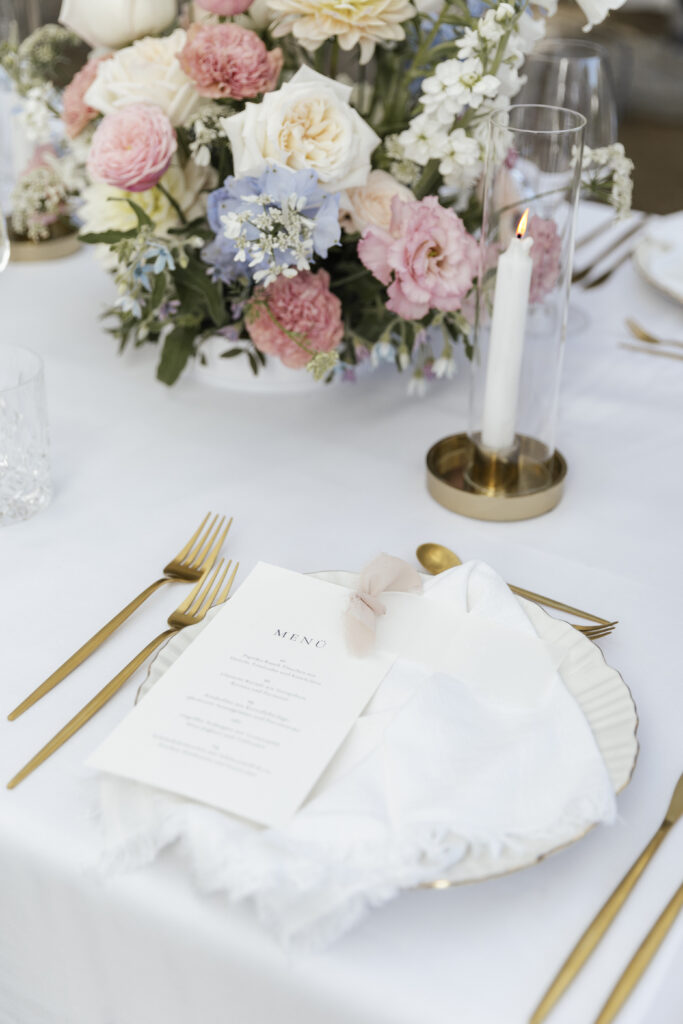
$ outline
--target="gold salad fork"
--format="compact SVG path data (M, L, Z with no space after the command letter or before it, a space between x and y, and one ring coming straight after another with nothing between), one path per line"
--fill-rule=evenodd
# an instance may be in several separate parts
M201 622L210 608L223 604L227 600L239 566L237 562L225 586L225 578L232 564L222 559L213 570L206 570L189 595L168 618L169 629L165 630L152 640L55 735L7 784L7 789L13 789L57 750L86 723L114 696L127 680L144 662L150 654L166 640L184 628Z
M154 593L165 584L172 581L197 582L214 564L232 523L232 517L225 526L225 516L221 517L208 513L198 528L185 545L163 570L163 576L149 586L107 623L15 708L7 717L13 721L49 692L81 664L138 608Z

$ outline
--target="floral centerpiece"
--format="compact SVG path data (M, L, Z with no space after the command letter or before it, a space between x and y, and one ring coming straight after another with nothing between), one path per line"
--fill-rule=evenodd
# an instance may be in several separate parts
M351 379L359 362L388 360L411 373L411 390L423 390L427 378L452 375L454 344L469 344L481 217L480 190L489 114L506 109L521 85L524 57L543 34L555 0L539 4L445 0L200 0L175 19L173 2L111 0L94 6L90 0L65 0L59 20L94 48L90 58L63 91L63 117L68 134L85 153L89 183L82 193L82 238L101 247L120 293L109 313L120 344L160 343L159 378L171 385L207 337L221 335L227 356L244 353L255 373L271 358L327 381L339 373ZM622 163L615 188L612 154L586 169L595 194L626 205ZM609 7L605 0L579 0L593 22L603 19Z

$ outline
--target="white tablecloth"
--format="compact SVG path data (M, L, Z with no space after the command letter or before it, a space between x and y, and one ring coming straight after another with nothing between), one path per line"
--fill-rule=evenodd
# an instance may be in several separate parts
M158 595L88 663L14 724L4 715L82 641L151 580L208 508L235 515L229 550L247 571L260 558L300 570L359 567L382 549L410 559L419 542L440 539L465 557L486 559L508 579L621 621L602 649L630 685L639 709L641 753L633 781L619 799L619 820L523 873L453 890L405 892L322 955L285 955L255 923L248 909L199 895L172 851L150 869L104 881L98 872L97 778L82 762L131 705L137 679L39 771L13 792L0 790L0 1024L224 1024L522 1024L574 940L659 824L683 764L683 685L680 662L683 364L619 349L624 316L632 313L652 329L683 335L680 308L657 295L626 265L601 289L573 293L558 440L570 468L563 504L544 518L513 524L489 524L457 517L433 502L424 488L424 455L435 440L466 427L467 368L424 401L406 398L406 381L391 372L301 397L237 396L201 385L189 374L171 391L153 380L154 348L119 356L96 319L113 288L88 251L54 264L11 266L0 280L3 340L27 343L45 356L56 494L50 507L30 521L0 531L0 633L2 641L0 777L7 779L158 630L179 596L174 586ZM681 880L683 824L668 838L605 939L552 1017L554 1024L589 1024L640 940ZM669 1024L683 1018L681 918L619 1021Z

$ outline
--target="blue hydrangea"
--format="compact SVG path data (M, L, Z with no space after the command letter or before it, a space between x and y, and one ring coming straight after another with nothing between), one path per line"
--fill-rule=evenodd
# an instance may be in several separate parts
M214 275L229 283L240 276L248 276L256 283L268 284L280 274L290 276L309 268L315 257L326 257L329 249L340 241L339 196L326 193L320 186L316 174L311 170L296 171L281 165L269 164L259 177L227 178L223 186L210 194L208 200L208 222L217 237L203 249L203 257L214 269Z

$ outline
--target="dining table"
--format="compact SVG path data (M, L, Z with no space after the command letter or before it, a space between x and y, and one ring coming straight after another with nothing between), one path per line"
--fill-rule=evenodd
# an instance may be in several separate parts
M154 379L159 347L147 344L120 352L100 313L116 299L115 286L90 247L60 261L12 264L0 278L2 343L22 343L44 360L54 493L49 507L25 521L0 529L0 775L5 782L160 629L185 590L178 582L163 588L73 674L14 722L7 713L102 624L156 577L208 510L234 516L224 553L239 562L242 579L259 560L300 571L358 569L383 550L414 563L419 543L441 541L467 560L487 561L506 579L619 623L600 643L606 661L620 672L638 708L639 755L630 784L617 797L617 819L523 871L453 888L404 890L323 951L285 949L258 923L249 904L203 891L174 846L144 869L109 860L103 847L99 774L84 762L133 705L144 667L92 720L15 790L0 787L0 1024L523 1024L581 932L658 828L683 765L683 361L623 348L628 315L663 337L683 337L683 307L642 280L629 260L598 287L572 286L556 443L569 465L563 500L543 517L506 523L463 518L436 503L426 489L425 455L438 439L468 429L469 370L465 351L458 351L455 377L431 382L425 398L407 395L408 376L387 365L303 394L238 393L209 383L190 366L171 388ZM591 1024L632 955L679 885L683 868L683 823L668 836L605 937L549 1018L550 1024ZM621 1024L675 1024L683 1019L683 918L681 914L618 1019ZM608 214L584 203L578 235Z

